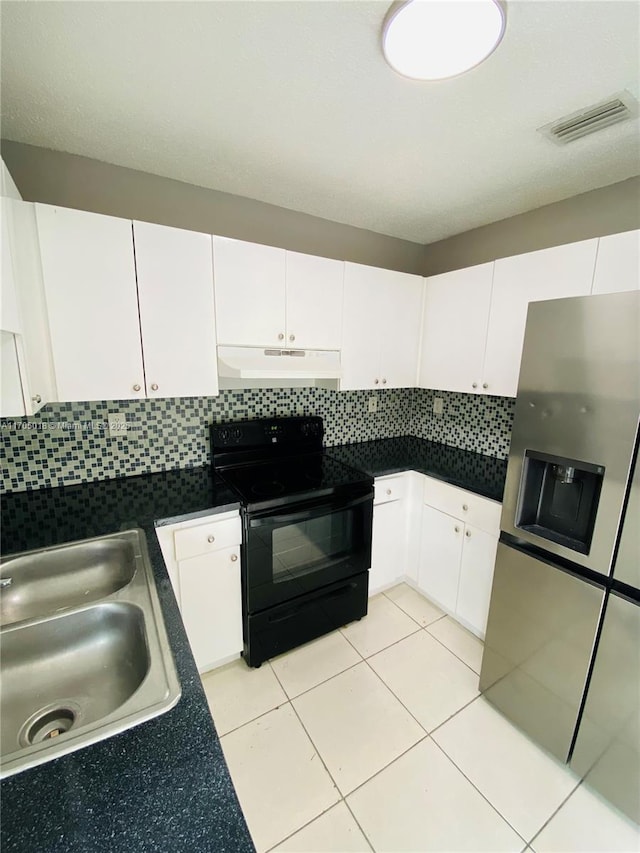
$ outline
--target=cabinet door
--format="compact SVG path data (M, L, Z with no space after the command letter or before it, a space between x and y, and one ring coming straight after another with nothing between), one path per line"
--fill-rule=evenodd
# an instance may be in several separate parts
M2 197L0 211L2 233L1 248L2 246L1 259L0 326L2 331L19 334L22 330L18 307L16 277L14 272L12 236L13 225L12 221L13 213L12 207L18 203L11 199Z
M482 390L482 371L487 336L494 264L494 262L446 273L426 279L423 315L422 342L419 372L419 387L457 392L478 393Z
M626 232L599 238L599 241L592 292L596 294L636 290L640 287L640 230Z
M218 394L211 236L205 234L134 221L134 234L140 315L147 393L151 397L208 396Z
M240 653L243 647L239 546L226 549L181 561L179 565L181 610L185 627L198 669L203 671Z
M25 400L26 414L32 414L48 403L57 399L47 309L45 298L37 225L34 205L26 202L13 201L11 246L22 332L16 339L16 344Z
M344 273L344 262L287 251L286 256L286 344L296 348L328 350L341 349Z
M382 275L385 271L359 264L345 263L343 331L341 358L342 371L341 390L376 388L380 386L380 331L382 304Z
M397 388L416 387L418 367L424 279L420 276L381 269L380 286L380 310L378 331L381 341L380 382L383 387Z
M489 395L516 396L527 311L529 302L590 294L598 239L593 239L495 261L491 306L484 367L483 388Z
M399 581L405 573L405 553L406 547L404 531L403 508L403 501L393 501L375 506L373 513L372 563L369 577L369 594L371 595Z
M45 291L48 309L54 366L59 401L111 400L145 396L131 221L69 209L36 205Z
M456 613L475 633L484 638L486 627L498 539L471 525L466 525L462 551L461 566L456 609Z
M424 506L422 513L421 543L418 582L419 587L424 594L451 613L455 613L457 597L463 539L464 524L456 519L428 506Z
M283 346L285 341L285 250L268 246L213 236L213 253L217 333L218 343L225 345L267 346Z
M23 417L26 413L21 378L16 347L16 335L8 331L0 330L0 417Z

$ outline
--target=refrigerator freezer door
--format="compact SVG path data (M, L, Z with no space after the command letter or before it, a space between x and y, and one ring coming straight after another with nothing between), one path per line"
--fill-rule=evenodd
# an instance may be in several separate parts
M502 530L552 553L604 575L609 575L632 458L640 405L640 291L530 303L529 307L502 514ZM540 535L524 526L518 526L523 465L526 451L574 460L604 470L592 534L585 553Z
M635 459L635 468L629 491L628 500L613 575L616 581L620 581L636 589L640 589L640 458Z
M567 761L576 724L604 594L603 589L507 545L499 542L480 680L480 689L488 700L509 719L560 760Z
M611 593L609 597L590 684L571 763L572 769L585 779L585 783L595 789L633 820L640 824L640 605Z

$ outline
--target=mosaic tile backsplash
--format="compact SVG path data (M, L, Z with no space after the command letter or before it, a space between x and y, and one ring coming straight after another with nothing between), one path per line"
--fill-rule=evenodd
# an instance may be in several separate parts
M508 453L515 400L504 398L410 389L340 392L317 388L222 391L218 397L49 404L33 417L0 420L3 460L0 492L19 491L202 465L209 461L209 426L210 422L285 415L320 415L324 418L326 446L409 434L503 459ZM110 437L107 425L108 416L115 411L126 414L127 431ZM443 397L444 414L433 414L433 397ZM367 412L367 400L376 395L379 407L375 415Z

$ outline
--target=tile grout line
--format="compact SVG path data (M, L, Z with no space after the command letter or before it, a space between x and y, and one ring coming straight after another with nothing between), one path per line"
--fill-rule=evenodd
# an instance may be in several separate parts
M479 678L480 674L462 658L439 638L428 630L430 626L442 620L438 619L426 626L424 626L424 630L435 640L452 654L469 669ZM475 638L482 643L484 651L484 643L479 638ZM446 613L445 617L449 615Z
M584 780L578 779L577 784L562 801L549 817L537 831L527 843L531 846L537 837L538 837L551 821L565 805L570 798L578 789L582 784Z
M523 842L526 848L528 841L511 823L498 809L479 788L466 774L462 769L435 739L432 738L433 742L442 753L489 805L494 812L504 821Z

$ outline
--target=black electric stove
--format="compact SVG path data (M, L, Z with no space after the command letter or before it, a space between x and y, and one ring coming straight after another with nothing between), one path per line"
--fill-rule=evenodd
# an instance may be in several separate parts
M334 459L322 448L323 424L320 417L291 417L216 424L211 427L212 460L215 471L238 493L242 503L243 536L241 564L244 626L244 657L250 666L258 666L265 660L367 614L368 570L370 566L373 495L373 478Z

